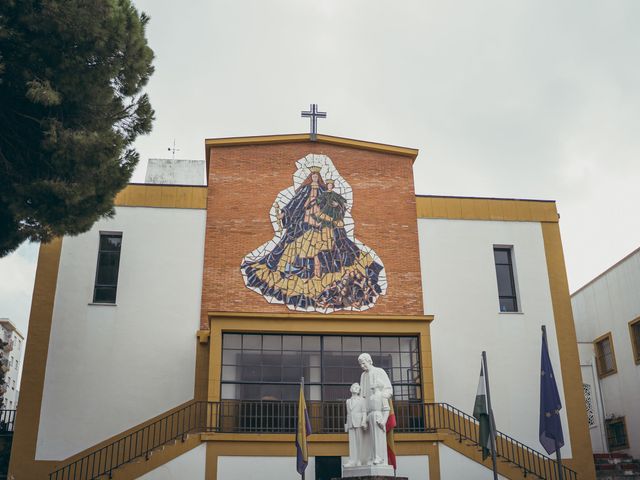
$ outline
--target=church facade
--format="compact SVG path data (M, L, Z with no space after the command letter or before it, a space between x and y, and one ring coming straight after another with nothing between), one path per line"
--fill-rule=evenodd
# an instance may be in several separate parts
M321 135L283 135L206 140L207 186L132 184L117 196L115 217L99 221L86 234L55 240L40 249L10 473L18 480L36 478L136 478L269 479L296 478L294 441L297 394L302 377L311 420L309 480L337 477L348 450L344 423L349 387L361 377L356 357L365 351L391 378L397 425L395 436L399 475L415 479L489 478L491 463L480 456L472 413L482 351L487 351L494 414L498 431L499 474L505 478L521 478L533 472L542 478L558 478L555 463L542 454L538 438L541 326L545 324L562 402L565 478L595 479L574 327L555 202L414 195L414 149Z

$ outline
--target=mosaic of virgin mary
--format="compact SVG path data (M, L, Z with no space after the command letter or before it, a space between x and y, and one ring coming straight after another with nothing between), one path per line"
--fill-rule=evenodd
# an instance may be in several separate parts
M363 311L373 307L380 296L386 293L387 282L383 263L373 250L354 237L354 224L351 214L353 195L351 187L340 175L329 158L324 155L310 154L296 162L297 169L293 176L293 185L278 194L270 211L270 219L276 233L272 239L249 254L242 260L241 270L246 286L261 295L270 303L286 304L291 310L312 311L327 313L339 310Z

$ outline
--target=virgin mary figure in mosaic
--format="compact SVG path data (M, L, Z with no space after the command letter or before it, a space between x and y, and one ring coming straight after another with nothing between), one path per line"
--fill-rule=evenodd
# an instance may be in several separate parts
M249 254L242 260L241 270L246 286L264 297L268 302L284 304L292 310L313 311L328 313L339 310L363 311L373 307L380 295L386 294L387 283L383 263L373 250L354 237L354 224L351 214L353 195L351 187L340 175L329 158L324 155L310 154L296 162L297 169L293 177L293 185L278 194L270 211L270 218L276 234L272 239Z

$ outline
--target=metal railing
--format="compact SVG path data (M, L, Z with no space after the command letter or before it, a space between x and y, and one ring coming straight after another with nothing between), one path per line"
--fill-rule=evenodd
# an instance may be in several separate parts
M15 424L16 409L2 409L0 412L0 435L9 433L13 433Z
M177 440L185 441L187 434L208 432L223 433L265 433L290 434L296 432L297 420L297 401L265 401L225 400L220 402L195 401L101 447L51 473L50 480L93 480L104 476L110 478L113 471L123 465L142 458L148 459L153 450ZM475 418L446 403L425 403L409 401L395 401L396 433L434 433L440 430L447 430L455 434L459 440L479 447L479 427ZM497 432L496 451L502 460L522 469L525 475L534 475L541 479L559 480L556 461L501 432ZM345 402L308 401L307 405L313 434L343 433L346 414ZM577 480L576 472L563 465L564 480Z
M496 453L499 458L523 470L525 475L536 475L539 479L559 480L558 464L556 461L542 453L537 451L497 430L496 447ZM473 417L446 403L436 403L434 404L425 404L427 416L430 424L439 429L449 430L457 435L460 442L467 441L480 447L478 421ZM577 472L563 465L564 480L577 480Z
M217 413L219 404L212 402L198 402L194 401L177 410L172 412L153 422L125 435L111 443L103 446L88 454L56 470L49 475L50 480L89 480L104 477L111 478L113 471L121 466L143 458L148 459L154 450L177 440L186 440L186 436L191 433L209 432L210 426L217 423Z

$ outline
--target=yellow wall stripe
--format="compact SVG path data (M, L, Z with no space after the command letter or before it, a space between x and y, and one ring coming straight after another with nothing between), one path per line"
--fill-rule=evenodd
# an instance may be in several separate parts
M206 209L207 195L207 186L186 186L164 185L140 184L130 184L116 196L114 204L118 206L141 207L175 208L190 209Z
M559 218L554 201L480 198L436 196L416 196L417 218L442 219L512 221L547 222L557 223Z

